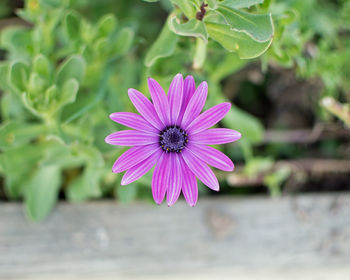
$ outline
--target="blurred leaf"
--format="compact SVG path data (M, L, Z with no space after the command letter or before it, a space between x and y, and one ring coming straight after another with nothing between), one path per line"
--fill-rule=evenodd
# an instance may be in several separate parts
M240 32L243 32L249 36L254 40L261 42L265 42L271 40L274 32L274 28L271 14L253 14L247 13L242 11L227 7L221 4L219 4L218 8L215 10L225 17L226 22L230 25L232 30Z
M273 165L274 162L272 158L267 157L261 158L263 157L254 157L247 162L244 168L244 174L245 174L249 176L256 176L257 174L266 172L270 170L273 166Z
M61 171L59 167L55 165L49 165L47 166L40 166L33 176L29 180L25 185L25 203L26 211L28 215L31 219L35 221L39 221L45 218L50 213L56 202L59 188L61 183Z
M187 36L200 37L203 41L207 42L208 38L208 36L204 22L196 19L192 19L182 24L178 23L178 18L177 20L176 16L172 16L169 20L168 24L169 24L170 31L171 30L178 35Z
M114 55L118 54L119 55L123 55L129 50L133 40L134 36L134 31L130 28L123 28L118 35L116 43L113 48L113 53Z
M27 28L21 27L10 27L1 31L1 47L13 52L13 56L14 54L18 59L18 55L20 58L25 57L27 53L30 48L31 38L31 34Z
M252 7L250 6L255 5L260 4L264 2L264 0L225 0L220 3L222 5L236 9L247 8Z
M0 149L5 149L26 144L40 135L46 132L46 127L42 124L34 124L22 123L14 121L10 121L5 123L1 124L0 129Z
M46 80L41 77L38 73L34 72L33 71L30 75L29 80L27 87L27 91L31 93L37 93L41 94L45 89L46 85Z
M28 65L20 61L16 61L10 65L9 74L9 80L12 86L19 92L21 92L26 91L26 87L28 82L29 74L29 69Z
M80 21L81 21L80 17L77 13L73 11L69 11L66 15L64 19L64 26L63 24L66 33L71 40L77 40L80 36Z
M8 63L4 62L1 62L0 65L0 89L2 89L4 91L8 91L10 90L10 86L8 82L8 77L9 67Z
M199 8L197 5L196 1L192 0L171 0L171 1L175 6L179 7L186 17L189 19L195 18L196 13Z
M99 36L103 37L107 37L114 31L117 26L117 18L112 14L105 14L98 22L98 32Z
M138 190L138 184L135 182L125 186L121 186L119 185L116 189L117 193L117 197L120 202L125 203L129 203L134 200L137 196Z
M33 63L33 71L34 71L47 78L48 79L50 78L51 74L51 68L50 63L47 57L42 54L39 54L34 58Z
M77 80L73 78L74 79L70 79L64 83L62 90L62 95L60 98L60 105L65 105L74 102L79 89L79 84Z
M153 3L154 2L158 2L160 0L144 0L142 1Z
M220 63L217 63L218 65L215 69L211 74L210 80L216 82L214 83L218 83L229 75L236 72L240 69L245 65L247 64L247 60L244 60L240 59L237 53L227 53L223 59L221 57ZM209 67L213 67L210 64Z
M287 180L290 175L291 171L287 166L280 168L264 177L264 183L268 188L272 197L281 196L281 187L283 183Z
M216 0L207 0L206 3L208 4L209 8L214 9L218 8L217 7L218 1Z
M148 51L145 58L145 64L148 68L149 67L153 65L157 59L170 56L174 51L178 40L178 36L171 31L168 26L168 24L164 24L163 28L160 34L157 39Z
M65 85L63 84L70 79L74 78L75 79L80 83L83 78L85 71L85 67L86 65L84 60L81 56L73 55L65 60L60 66L57 71L56 77L56 81L57 85L61 86Z
M232 105L231 109L223 120L226 127L239 131L242 135L242 140L247 140L251 143L255 144L260 142L263 138L264 130L262 125L259 119L240 109L234 105Z
M33 145L29 144L30 145L18 146L10 146L4 151L0 155L0 163L1 169L4 173L5 177L5 185L4 183L6 194L10 199L18 199L22 195L22 191L26 182L27 182L31 172L35 167L37 161L41 158L44 147L42 146Z
M236 52L240 58L244 59L248 59L257 57L264 53L268 48L271 44L272 40L262 43L256 41L244 33L235 31L230 29L227 25L213 23L208 21L206 24L207 30L211 38L220 43L223 47L229 51Z

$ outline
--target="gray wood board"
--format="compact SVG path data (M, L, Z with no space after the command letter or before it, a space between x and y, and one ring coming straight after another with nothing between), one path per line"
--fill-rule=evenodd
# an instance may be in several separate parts
M172 207L158 206L144 202L136 202L125 206L112 201L91 202L79 204L60 203L49 218L41 223L28 222L23 212L22 205L15 203L1 203L0 208L0 279L151 279L243 279L350 279L350 194L338 193L339 194L305 195L275 199L264 197L245 197L237 198L227 197L201 198L196 207L192 208L180 201Z

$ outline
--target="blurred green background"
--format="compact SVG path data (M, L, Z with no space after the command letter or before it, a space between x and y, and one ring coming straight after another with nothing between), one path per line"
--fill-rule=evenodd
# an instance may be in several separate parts
M127 96L127 88L136 88L148 95L146 79L149 75L156 79L167 89L173 76L177 73L194 75L197 84L207 79L209 86L208 108L221 101L231 101L234 105L220 125L240 131L243 136L239 142L222 148L237 165L233 174L216 172L221 184L221 193L214 194L203 186L199 187L200 195L228 195L266 193L277 196L284 192L336 190L349 190L350 168L347 160L350 156L350 108L350 1L312 0L289 0L205 1L209 6L202 22L197 17L202 1L180 1L102 0L98 1L78 0L32 0L22 1L2 0L0 4L0 73L1 107L0 144L0 200L23 200L29 218L36 220L46 218L59 198L74 201L101 198L115 198L124 203L137 199L151 200L150 173L129 186L119 186L121 175L110 172L114 161L125 149L105 144L104 139L107 134L122 128L107 117L112 112L134 110ZM223 5L234 11L256 23L252 25L243 24L231 14L224 14Z

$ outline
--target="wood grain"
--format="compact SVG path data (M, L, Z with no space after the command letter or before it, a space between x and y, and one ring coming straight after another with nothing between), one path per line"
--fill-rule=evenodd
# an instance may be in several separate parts
M0 204L0 279L165 279L332 279L350 279L350 194L339 193L323 195L306 195L276 199L264 197L247 197L243 198L221 197L200 199L198 204L195 208L188 207L182 200L172 207L141 203L123 205L110 201L76 204L60 203L48 220L38 224L27 222L21 204L11 203Z

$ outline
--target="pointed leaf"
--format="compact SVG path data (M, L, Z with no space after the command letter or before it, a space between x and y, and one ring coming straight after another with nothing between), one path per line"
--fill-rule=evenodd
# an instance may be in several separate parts
M218 12L224 17L226 21L234 31L243 32L248 35L253 39L260 42L265 42L271 40L274 32L274 28L271 14L252 14L248 13L219 4L216 10Z
M272 41L272 39L269 41L261 43L254 40L250 37L244 33L231 30L229 26L222 24L207 22L206 25L210 37L222 45L226 49L229 51L237 52L240 58L244 59L248 59L258 57L266 51L270 45Z
M80 83L83 78L85 71L85 69L86 65L84 60L81 56L73 55L65 60L60 66L57 71L56 81L57 85L62 86L68 80L72 78L74 78Z
M165 57L172 55L175 49L178 40L178 36L172 32L169 28L167 23L165 24L164 24L163 28L160 34L149 50L146 55L145 62L145 66L149 67L155 63L157 59Z

